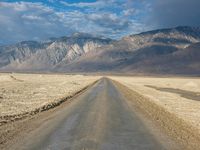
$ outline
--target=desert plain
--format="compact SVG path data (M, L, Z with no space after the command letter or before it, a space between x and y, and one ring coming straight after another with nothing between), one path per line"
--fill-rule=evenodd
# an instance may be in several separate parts
M5 116L21 114L27 112L29 112L46 105L51 103L56 102L63 98L75 95L79 91L84 88L93 83L101 78L101 76L75 75L47 74L30 74L8 73L0 73L0 116ZM179 117L188 122L200 130L200 79L191 77L138 77L124 76L107 76L111 79L117 81L132 90L137 92L147 98L151 101L164 108L168 111L175 114Z
M9 74L0 74L0 116L5 116L21 114L27 112L29 112L46 105L60 100L63 98L72 96L79 91L100 78L101 77L95 76L73 75L60 75L38 74L13 74L7 73Z
M150 101L156 104L167 111L173 114L189 123L190 125L194 126L200 130L200 78L184 77L126 77L114 76L109 78L117 81L121 83L130 89L137 92L145 97Z
M177 141L184 143L189 142L184 145L191 145L197 147L199 145L198 141L200 133L200 78L196 77L149 77L145 76L141 77L137 76L112 76L110 75L105 77L110 79L115 83L117 88L122 92L127 99L127 103L129 103L137 106L150 118L163 128L172 136L176 137ZM10 122L12 123L16 121L15 118L23 119L23 115L29 114L34 115L37 113L30 113L35 111L40 112L45 108L46 111L57 106L57 104L64 101L72 98L81 92L94 85L102 76L74 74L73 75L65 74L31 74L9 73L0 73L0 116L1 126Z

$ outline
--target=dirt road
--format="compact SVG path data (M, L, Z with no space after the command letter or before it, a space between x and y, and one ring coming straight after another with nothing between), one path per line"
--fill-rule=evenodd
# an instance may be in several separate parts
M14 145L13 149L28 150L99 150L151 150L174 149L178 149L174 143L169 138L164 136L163 133L156 133L158 132L153 125L148 126L145 122L146 122L137 111L129 107L123 95L116 87L110 79L103 78L91 88L73 100L73 102L68 106L61 109L47 118L45 122L35 130L31 132L23 139L18 144Z

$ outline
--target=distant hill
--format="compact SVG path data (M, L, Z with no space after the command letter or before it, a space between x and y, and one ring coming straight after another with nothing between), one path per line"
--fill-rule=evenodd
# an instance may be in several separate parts
M200 28L196 27L184 27L179 27L166 29L162 29L140 33L124 37L117 41L87 34L76 33L70 37L52 38L44 42L36 42L32 41L22 42L14 45L4 46L0 47L0 71L39 71L62 72L113 72L130 73L175 74L200 74Z
M106 39L102 37L97 37L87 34L79 33L75 33L70 37L52 38L46 41L41 42L31 41L26 41L18 43L14 45L12 45L4 46L0 47L0 70L7 71L47 71L51 70L57 65L61 63L67 64L76 59L85 53L86 53L104 45L110 44L109 43L113 40L109 39Z
M141 61L132 65L127 66L123 69L126 70L137 70L140 72L144 72L153 73L158 74L156 73L163 74L179 74L196 75L200 75L200 43L194 43L196 44L191 44L191 45L187 47L174 52L169 54L163 55L159 57L155 57L152 59Z

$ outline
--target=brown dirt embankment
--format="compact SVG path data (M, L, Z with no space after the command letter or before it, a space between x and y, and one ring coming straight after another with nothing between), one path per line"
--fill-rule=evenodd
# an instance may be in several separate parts
M116 85L122 92L127 99L133 106L137 108L142 112L149 118L150 118L163 130L170 136L179 143L184 146L186 150L199 150L200 146L200 137L199 133L197 129L190 125L185 121L181 119L175 114L171 113L164 108L165 107L160 106L152 101L151 101L146 97L133 90L130 89L124 85L116 81L113 81Z

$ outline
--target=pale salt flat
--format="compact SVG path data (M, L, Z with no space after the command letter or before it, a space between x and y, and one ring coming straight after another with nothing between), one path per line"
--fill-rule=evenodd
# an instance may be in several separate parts
M190 77L185 78L171 77L167 78L151 77L134 77L112 76L111 79L118 81L126 86L131 89L135 91L148 98L149 100L154 102L162 107L163 107L170 112L177 115L180 119L181 118L191 125L200 130L200 78L188 78ZM190 92L195 93L196 93L195 99L193 99L190 93ZM177 92L177 94L175 90L183 91L183 92L185 96ZM175 92L170 92L171 88ZM160 89L156 89L155 87L159 88ZM164 87L164 90L158 90L163 89ZM169 89L168 91L165 89Z
M72 95L100 78L99 76L72 75L40 74L16 74L2 73L0 76L0 116L18 114L31 111L44 105L53 102L60 100L62 98Z

